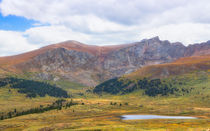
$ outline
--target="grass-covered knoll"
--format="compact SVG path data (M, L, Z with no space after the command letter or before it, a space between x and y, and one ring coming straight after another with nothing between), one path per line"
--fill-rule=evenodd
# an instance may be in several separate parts
M64 98L68 97L68 95L66 91L62 89L57 87L54 85L49 84L45 82L36 81L32 80L18 78L12 77L7 77L5 78L1 78L0 81L0 87L3 88L10 88L17 89L19 93L23 93L28 95L25 96L30 97L34 97L38 96L43 97L47 95L55 97L64 97Z
M203 94L203 93L210 96L210 85L206 84L210 79L210 73L208 72L201 71L199 72L186 74L179 76L173 76L168 78L162 79L150 79L146 78L133 80L134 79L129 79L125 77L115 78L104 82L95 87L93 91L98 94L102 94L103 92L113 94L121 94L121 95L134 92L138 90L142 90L143 93L138 95L158 96L156 95L165 96L181 96L185 95L186 96L193 95L201 93ZM195 85L199 85L200 86L195 86Z
M89 89L91 89L91 88L78 83L67 81L69 80L62 79L58 81L49 81L49 83L50 83L57 86L58 87L62 89L67 91L69 95L70 93L71 97L81 97L86 96L84 95L88 92L85 92Z

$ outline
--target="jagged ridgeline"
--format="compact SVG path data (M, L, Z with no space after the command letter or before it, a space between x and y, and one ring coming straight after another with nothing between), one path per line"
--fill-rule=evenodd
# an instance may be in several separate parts
M210 55L210 41L205 42L200 44L191 45L186 47L182 43L176 42L177 43L172 43L166 40L160 40L158 36L150 39L145 39L141 41L132 43L117 45L104 46L88 45L75 41L67 41L55 44L50 45L36 50L13 56L5 57L0 57L0 74L7 74L19 72L21 73L34 72L36 77L41 80L52 80L55 78L66 79L67 77L70 81L82 84L88 86L95 86L102 82L112 78L121 76L125 74L130 73L148 65L153 65L171 62L178 59L182 57L187 57L201 55Z
M17 89L19 93L23 93L26 94L27 97L34 97L38 96L43 97L47 95L54 97L62 97L66 98L69 97L66 91L62 89L57 87L54 85L49 84L45 82L41 82L37 81L24 79L12 77L8 77L6 78L0 78L0 88L10 88Z
M130 93L139 89L144 91L144 94L150 96L158 96L156 95L166 96L172 94L176 95L177 92L185 92L189 93L191 89L178 88L174 86L172 86L172 84L162 80L158 79L154 79L150 80L146 78L141 79L137 80L131 80L124 78L113 78L115 79L111 79L95 87L94 92L95 93L100 94L103 92L109 93L112 94L123 94Z

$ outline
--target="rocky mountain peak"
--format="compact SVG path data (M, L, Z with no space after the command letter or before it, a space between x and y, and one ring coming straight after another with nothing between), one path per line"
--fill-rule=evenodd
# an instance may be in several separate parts
M154 37L148 40L159 41L160 41L159 36L155 36L157 37Z
M144 39L139 42L159 42L160 41L159 36L158 36L148 39Z
M183 46L184 48L184 45L180 42L176 42L172 43L173 45L178 46Z
M88 45L72 40L50 45L34 51L22 54L15 56L0 58L0 65L7 65L6 69L13 68L13 70L19 70L25 72L29 72L44 73L49 75L37 75L38 77L45 76L51 76L56 75L56 77L61 77L76 82L91 86L95 86L95 85L108 79L126 74L134 71L144 66L164 63L171 62L180 58L181 57L199 55L210 54L210 42L200 44L196 44L191 46L186 47L181 43L177 42L175 43L171 43L167 41L160 40L158 36L150 39L145 39L139 42L128 44L119 45L105 46Z

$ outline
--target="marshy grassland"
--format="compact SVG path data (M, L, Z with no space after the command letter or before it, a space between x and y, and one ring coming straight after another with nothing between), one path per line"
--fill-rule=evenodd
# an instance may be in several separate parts
M60 110L52 110L42 113L31 114L25 115L3 120L0 120L0 130L11 131L16 131L21 130L28 131L41 130L39 131L58 130L69 131L80 130L84 131L89 130L94 130L98 131L103 130L125 131L129 130L133 131L144 130L156 130L163 131L170 130L181 131L185 130L194 131L208 131L210 128L210 84L209 77L200 81L201 77L197 78L190 77L194 79L186 79L183 86L187 88L192 87L196 88L189 94L182 94L179 96L172 95L166 96L159 96L151 97L144 94L142 89L123 95L120 94L112 95L104 93L100 95L91 92L92 88L65 81L56 82L56 84L67 91L72 96L69 98L63 98L68 101L72 100L79 104L74 105L69 108L64 107ZM13 110L22 111L33 108L47 105L52 103L59 98L47 96L43 97L27 98L25 94L18 93L16 89L11 89L6 87L4 88L0 88L0 113L8 112ZM198 119L186 120L159 119L149 120L121 120L120 116L129 114L146 114L178 116L191 116L198 117Z
M210 120L210 109L207 105L193 102L191 99L186 98L180 99L182 98L155 98L145 98L147 97L137 99L131 96L127 95L127 97L116 96L107 98L78 98L72 99L79 104L66 109L64 106L62 110L53 110L43 113L26 115L3 120L0 123L0 129L3 130L62 130L164 130L168 129L175 130L185 130L189 129L194 130L204 130L209 128ZM198 119L188 120L121 120L119 116L125 114L151 114L170 115L189 116L193 116L198 117ZM25 108L31 108L31 105L25 105ZM42 101L42 105L50 101ZM28 103L28 101L24 101L23 103ZM115 104L110 105L111 102Z

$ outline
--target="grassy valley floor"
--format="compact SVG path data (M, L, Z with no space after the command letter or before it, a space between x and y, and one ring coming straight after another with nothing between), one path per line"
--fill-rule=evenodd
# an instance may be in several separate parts
M197 88L189 94L185 94L178 96L168 95L170 96L159 96L151 97L144 95L143 90L139 90L123 95L114 95L106 94L98 95L91 92L92 88L87 87L77 84L65 81L56 82L56 84L67 91L71 96L71 98L64 98L69 101L73 98L73 101L78 103L78 105L74 105L69 108L64 107L60 110L52 110L42 113L32 114L15 117L10 119L0 120L0 130L11 131L16 131L20 130L29 131L41 131L60 130L69 131L80 130L84 131L89 130L94 130L98 131L103 130L114 130L123 131L132 130L130 131L153 130L165 131L168 130L183 131L187 130L191 131L209 131L210 127L210 102L209 87L210 83L208 79L206 81L193 83L192 85ZM43 97L27 98L26 95L18 93L16 89L4 88L0 88L0 113L10 112L17 108L17 111L24 111L41 105L45 106L50 104L59 98L47 96ZM191 116L198 117L198 119L186 120L159 119L153 120L121 120L119 116L129 114L146 114L178 116Z
M118 96L104 95L103 97L99 97L94 95L88 98L74 98L73 100L79 104L66 109L64 108L61 110L54 110L43 113L37 114L33 114L11 118L0 121L0 130L27 130L25 131L34 130L164 130L168 129L175 130L208 130L210 127L210 108L208 103L201 103L193 101L193 98L177 98L173 97L169 98L159 97L153 98L145 96L143 97L138 97L134 94L128 94L130 95ZM141 114L172 115L189 116L193 116L198 117L198 119L190 120L121 120L119 116L126 114ZM43 102L39 104L44 104L44 102L47 98L35 98L30 100L22 102L31 103L37 99ZM24 106L26 108L32 106L29 104ZM49 102L53 98L48 97ZM113 103L112 105L109 103Z

